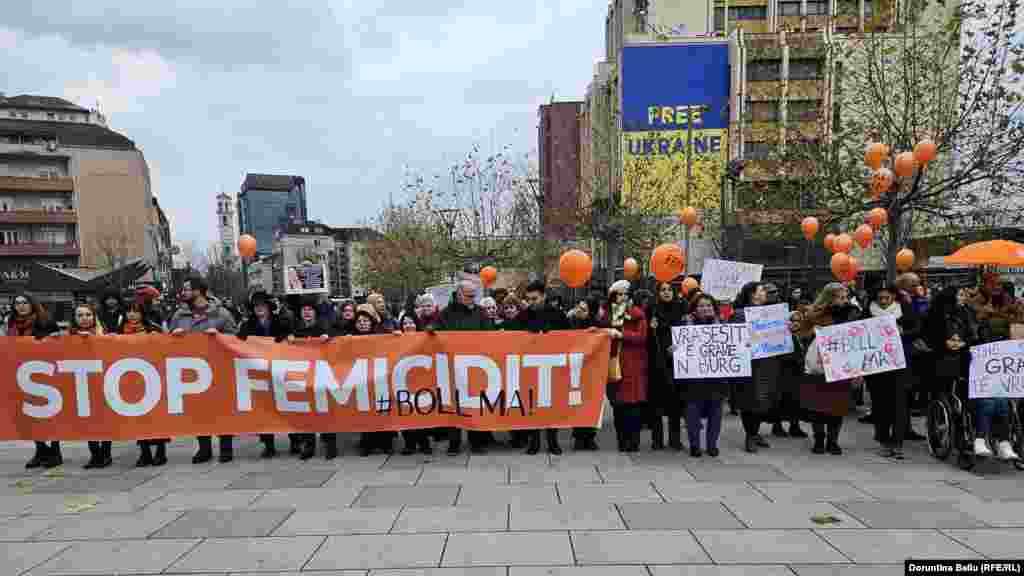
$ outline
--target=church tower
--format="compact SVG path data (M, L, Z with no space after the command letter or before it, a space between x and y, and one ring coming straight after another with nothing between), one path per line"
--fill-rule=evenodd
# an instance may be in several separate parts
M217 212L221 257L224 264L231 268L236 268L239 262L237 254L237 240L235 232L236 220L233 198L222 191L217 197Z

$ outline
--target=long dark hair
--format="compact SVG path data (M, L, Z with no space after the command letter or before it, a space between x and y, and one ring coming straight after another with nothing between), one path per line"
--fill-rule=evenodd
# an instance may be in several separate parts
M12 299L11 319L17 318L17 312L16 307L12 303L19 298L23 298L29 302L32 312L36 317L36 322L47 322L49 319L49 315L45 307L26 291L15 295L14 299Z
M738 310L752 305L752 299L753 295L759 287L763 286L765 284L755 281L753 282L749 282L742 287L733 304L734 309Z

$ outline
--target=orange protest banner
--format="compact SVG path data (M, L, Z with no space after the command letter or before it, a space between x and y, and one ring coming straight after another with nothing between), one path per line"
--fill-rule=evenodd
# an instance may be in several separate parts
M338 337L326 343L314 340L275 344L271 339L212 335L65 336L40 340L7 337L0 358L0 383L6 387L0 422L0 440L120 440L197 435L296 432L360 432L442 427L487 430L583 427L599 426L611 340L604 332L562 332L550 333L452 333Z

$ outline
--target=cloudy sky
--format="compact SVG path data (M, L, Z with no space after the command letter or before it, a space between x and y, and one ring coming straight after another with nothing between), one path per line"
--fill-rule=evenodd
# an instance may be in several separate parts
M266 0L175 0L164 2L125 0L33 0L6 3L0 23L0 92L62 96L89 108L99 100L112 128L132 138L147 156L155 190L170 216L176 241L203 245L215 239L214 197L220 189L237 192L245 171L305 175L312 217L334 225L351 225L376 213L390 192L398 193L404 170L438 174L478 143L484 151L509 145L524 155L536 150L537 106L551 99L580 99L602 53L605 0L484 0L391 1L313 0L283 3Z

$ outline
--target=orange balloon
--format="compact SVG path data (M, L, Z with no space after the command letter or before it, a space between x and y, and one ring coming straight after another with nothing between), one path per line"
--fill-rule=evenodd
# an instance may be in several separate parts
M239 254L244 258L253 258L256 253L257 244L256 240L253 236L246 234L239 236L238 245Z
M893 181L893 174L888 168L880 168L873 173L872 175L870 188L873 196L877 197L886 192L891 188Z
M802 220L801 227L804 236L807 241L811 241L815 236L819 228L819 223L816 217L807 217Z
M832 272L837 279L843 280L847 274L847 270L850 264L850 258L846 253L839 252L832 256L830 264Z
M593 264L590 256L583 251L574 249L566 252L560 257L559 264L559 274L562 281L570 288L578 288L583 286L590 280L593 268Z
M494 267L490 266L486 266L480 270L479 276L483 286L486 288L489 288L496 281L498 272Z
M888 214L886 209L878 207L873 209L868 213L867 222L876 232L878 230L887 223Z
M687 277L684 281L682 285L682 290L684 295L687 296L695 290L699 288L699 284L695 278L691 277Z
M695 226L698 220L698 215L696 210L692 207L686 207L679 212L679 216L680 222L684 224L688 228Z
M877 170L880 168L883 161L888 155L888 148L885 144L874 142L875 143L868 144L865 151L865 163L872 169Z
M861 270L861 265L858 259L850 255L849 262L845 269L845 275L842 279L846 281L854 281Z
M935 159L937 152L937 148L934 142L928 139L926 139L917 143L914 148L913 153L915 159L919 164L924 165Z
M853 243L853 239L847 234L844 233L836 236L833 245L836 252L847 253L852 249Z
M867 224L862 224L854 231L854 238L863 250L867 248L871 245L873 238L873 228Z
M667 243L657 247L652 254L651 263L652 272L657 280L663 282L669 282L673 280L683 272L685 265L685 256L681 247L677 244Z
M624 263L624 275L626 279L632 280L636 278L639 272L639 265L637 261L633 258L627 258Z
M914 252L907 248L903 248L897 252L895 260L897 269L902 271L911 269L914 264L915 256Z
M908 177L912 176L916 167L916 161L913 152L904 152L897 155L894 164L895 173L900 177Z
M836 251L834 243L837 235L830 233L824 237L824 245L831 253Z

